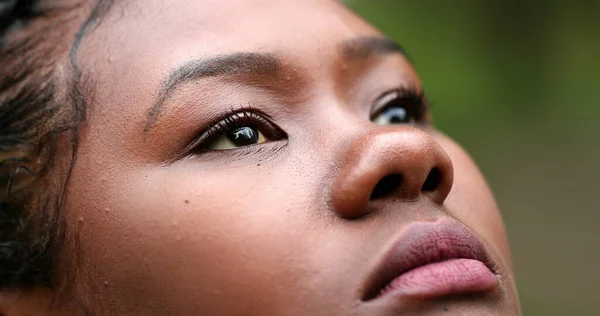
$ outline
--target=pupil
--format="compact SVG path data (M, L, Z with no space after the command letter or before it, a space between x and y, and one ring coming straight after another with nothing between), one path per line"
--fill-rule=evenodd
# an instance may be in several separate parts
M388 119L389 123L405 123L409 122L408 114L406 110L407 109L405 109L401 107L394 107L387 110L382 114Z
M237 146L245 146L249 145L256 144L258 140L258 133L256 129L248 126L244 126L239 128L238 128L231 132L228 137L231 142Z

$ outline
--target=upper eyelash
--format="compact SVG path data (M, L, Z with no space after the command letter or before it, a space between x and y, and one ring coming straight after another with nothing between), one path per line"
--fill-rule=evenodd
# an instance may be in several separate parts
M215 124L212 124L203 134L207 134L206 138L212 140L217 137L220 137L223 133L229 132L238 127L241 122L249 119L249 117L253 116L253 112L239 111L233 111L226 115L226 117L222 119ZM251 118L255 120L255 117Z

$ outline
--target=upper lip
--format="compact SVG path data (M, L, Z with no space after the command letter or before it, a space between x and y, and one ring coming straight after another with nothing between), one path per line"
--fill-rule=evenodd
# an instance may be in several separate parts
M392 245L378 262L377 266L367 279L364 289L363 301L367 301L378 297L382 290L395 278L408 271L427 264L453 259L461 258L478 260L485 264L493 273L497 273L495 265L482 243L473 232L455 220L445 219L434 222L421 222L410 225Z

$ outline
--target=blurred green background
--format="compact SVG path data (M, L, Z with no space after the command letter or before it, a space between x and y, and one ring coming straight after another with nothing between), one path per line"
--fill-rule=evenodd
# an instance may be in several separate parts
M505 1L350 0L347 4L406 49L420 74L429 97L437 126L462 144L473 155L489 181L502 210L511 243L522 307L524 315L600 315L600 208L597 203L600 193L600 125L597 121L600 114L600 1Z

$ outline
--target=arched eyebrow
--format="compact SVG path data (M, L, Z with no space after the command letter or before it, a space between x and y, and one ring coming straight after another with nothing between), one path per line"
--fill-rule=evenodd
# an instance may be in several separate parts
M230 54L189 61L173 69L163 81L158 92L158 96L148 111L148 115L144 130L147 133L155 124L163 109L163 105L177 87L185 83L208 77L229 76L274 77L282 70L281 61L277 56L267 53L239 52ZM350 60L367 59L373 56L396 53L407 56L400 45L388 38L376 36L367 36L365 37L356 37L345 40L338 44L338 53L342 58Z
M248 75L251 76L271 76L275 75L280 71L281 63L279 59L271 54L241 52L225 55L220 55L204 59L189 61L173 69L163 81L159 90L158 96L149 110L146 124L144 130L146 132L153 127L162 111L163 105L177 87L185 83L207 77Z

